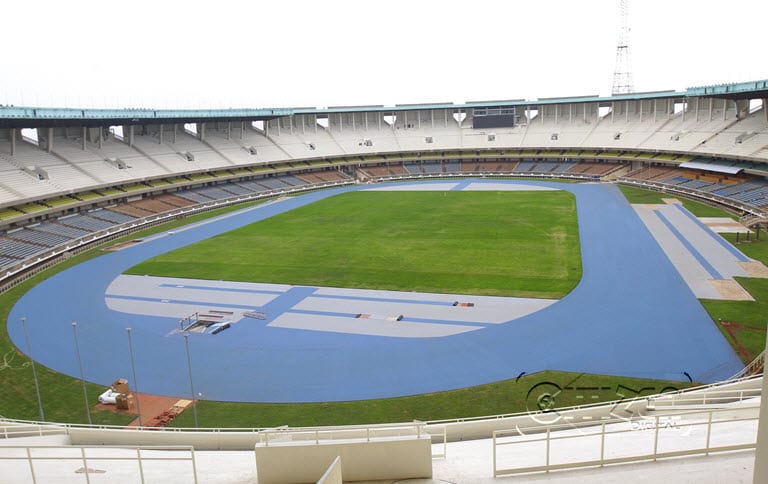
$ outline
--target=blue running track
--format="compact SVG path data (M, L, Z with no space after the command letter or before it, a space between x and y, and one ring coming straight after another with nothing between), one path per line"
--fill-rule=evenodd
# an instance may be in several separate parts
M509 322L451 336L436 338L393 338L269 327L258 319L214 336L193 333L190 338L195 388L207 400L269 402L341 401L410 395L480 385L546 369L685 381L684 371L701 383L726 379L744 366L619 190L612 185L501 181L492 182L547 186L570 191L576 195L584 275L577 288L560 301L540 311ZM119 377L130 378L131 370L126 327L132 327L138 386L140 392L184 397L190 394L183 337L156 330L169 325L169 318L131 315L107 309L104 293L111 282L125 270L149 258L316 201L361 187L346 187L304 195L240 211L190 228L163 234L136 245L91 260L60 273L31 289L12 309L7 329L17 347L26 349L20 318L26 316L33 353L39 363L76 378L79 374L71 323L78 321L78 336L87 380L107 385ZM270 312L285 310L280 297L271 303ZM300 292L313 292L315 288L294 288Z

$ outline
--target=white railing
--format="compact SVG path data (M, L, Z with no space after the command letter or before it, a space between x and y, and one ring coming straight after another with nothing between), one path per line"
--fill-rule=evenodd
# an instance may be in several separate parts
M190 446L144 446L140 447L74 446L0 446L0 462L2 462L3 474L18 477L26 474L29 481L33 483L42 482L59 482L63 479L61 463L65 461L73 461L81 463L82 467L74 472L83 474L86 483L91 483L91 474L96 475L107 474L107 479L113 479L122 474L129 473L134 477L137 472L141 483L148 482L160 482L166 478L171 468L174 475L181 477L186 482L199 482L194 448ZM156 477L150 464L154 462L162 462L162 469ZM191 467L185 470L179 466L168 467L175 462L189 463ZM93 465L97 465L103 469L94 469ZM112 467L108 471L102 467ZM129 464L135 462L135 467ZM26 473L23 467L28 468Z
M529 434L519 429L493 431L493 477L523 473L528 473L654 460L673 457L698 455L755 448L759 413L759 405L734 409L725 409L683 414L639 418L626 421L605 421L593 426L554 425L530 430L537 433Z
M735 375L731 379L733 380L760 374L764 372L765 356L765 350L763 350L756 358Z
M385 424L366 426L322 427L312 428L290 428L286 427L269 429L265 429L259 432L259 443L267 447L271 445L281 445L301 443L312 443L317 444L338 441L362 441L369 442L379 440L388 440L406 437L414 437L419 438L428 436L437 444L442 444L442 453L432 453L433 458L445 458L447 451L447 441L446 428L438 429L432 429L429 433L426 428L427 423L418 421L410 424Z

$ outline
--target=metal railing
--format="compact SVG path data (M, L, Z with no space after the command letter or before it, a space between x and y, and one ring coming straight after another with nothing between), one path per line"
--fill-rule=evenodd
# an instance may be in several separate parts
M642 417L625 421L605 421L593 426L555 425L530 430L537 433L527 434L519 429L493 431L493 477L523 473L546 472L557 470L654 460L673 457L698 455L755 448L759 413L759 405L736 409L722 409L653 417ZM726 425L731 432L719 432L720 428Z
M63 461L79 461L83 466L75 472L83 474L86 483L91 483L91 474L101 474L107 471L88 467L93 463L120 462L136 462L140 482L159 482L159 478L150 479L152 472L145 464L153 462L163 462L163 469L161 475L167 475L169 462L189 462L191 466L189 482L198 483L197 465L195 459L195 449L191 446L143 446L139 447L87 446L0 446L0 458L6 473L12 473L13 462L20 464L26 463L29 478L33 483L42 482L55 482L61 478L61 465L45 466L46 461L59 464ZM17 466L12 475L19 477L24 471ZM173 473L183 473L181 469L174 468ZM118 471L109 473L118 475Z
M417 438L428 437L432 439L441 436L439 432L427 432L426 423L417 421L410 424L386 424L366 426L325 427L311 428L290 428L286 427L266 429L259 432L259 443L266 447L273 445L286 445L306 443L317 444L341 441L350 441L369 442L379 440L389 440L403 438ZM443 448L441 453L433 453L432 458L445 458L447 450L446 428L442 427L442 441L438 440L437 444L442 444Z

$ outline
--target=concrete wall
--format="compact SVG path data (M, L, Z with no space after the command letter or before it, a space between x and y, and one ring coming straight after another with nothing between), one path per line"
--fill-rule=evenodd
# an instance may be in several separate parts
M255 449L256 455L257 473L260 484L269 484L315 482L321 477L337 456L341 458L341 470L345 481L364 481L390 479L432 478L431 439L427 436L406 438L370 441L349 441L321 443L302 443L276 444L268 446L257 445Z

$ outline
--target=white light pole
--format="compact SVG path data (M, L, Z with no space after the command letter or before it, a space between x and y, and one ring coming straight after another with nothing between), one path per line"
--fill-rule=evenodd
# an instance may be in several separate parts
M45 421L40 392L38 380L36 372L35 361L32 354L30 340L26 325L26 317L21 317L21 321L25 335L26 342L28 354L30 359L32 368L33 376L37 399L40 418L41 421Z
M186 330L183 334L185 340L185 344L187 360L189 376L190 388L192 397L192 401L194 420L195 428L198 428L198 420L196 408L196 398L193 383L193 377L191 363L191 358L189 344L189 337L190 333Z
M135 364L133 347L132 342L132 328L128 327L126 329L128 337L129 349L131 362L133 381L134 389L136 393L136 401L139 427L142 427L141 412L140 405L140 401L137 381L136 376Z
M77 331L77 323L72 321L72 325L76 352L78 360L80 375L82 386L85 406L88 424L91 425L92 423L88 400L86 385L84 377L84 372L80 353L79 346Z

